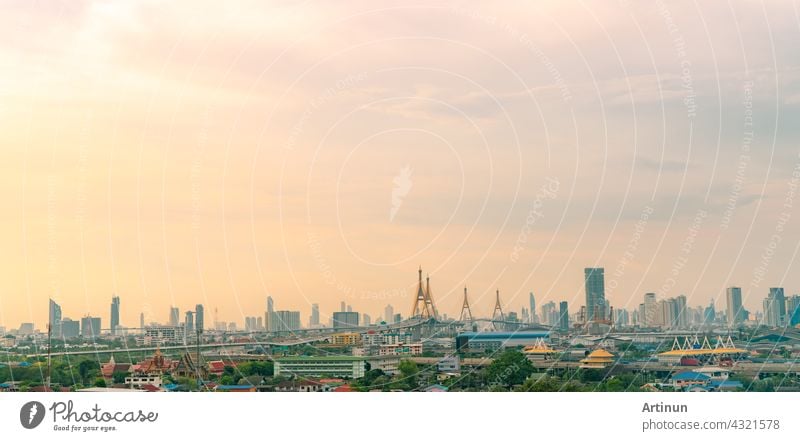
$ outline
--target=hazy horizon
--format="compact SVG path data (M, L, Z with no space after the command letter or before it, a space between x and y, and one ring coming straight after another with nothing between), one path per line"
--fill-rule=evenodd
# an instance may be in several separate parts
M615 308L636 309L647 291L663 298L686 295L691 307L715 301L718 310L725 308L725 287L740 285L746 309L757 312L770 286L784 287L787 295L800 294L800 276L795 261L800 245L796 194L800 180L800 16L795 3L730 2L728 8L685 1L644 4L625 1L585 4L550 1L477 5L467 2L352 1L329 4L182 2L166 7L147 1L108 3L87 1L36 4L16 0L1 6L0 157L2 216L0 226L0 325L46 324L49 297L62 304L64 317L101 316L106 328L112 295L121 296L121 325L137 327L141 311L151 321L166 322L170 305L185 309L204 303L209 326L216 307L221 321L241 323L246 316L263 316L270 295L279 309L299 310L304 324L314 302L325 316L343 301L377 318L387 303L406 317L412 308L419 265L428 274L439 311L458 317L466 284L474 314L490 317L498 288L506 311L520 311L534 291L538 306L567 299L572 313L584 303L583 267L605 267L606 297Z

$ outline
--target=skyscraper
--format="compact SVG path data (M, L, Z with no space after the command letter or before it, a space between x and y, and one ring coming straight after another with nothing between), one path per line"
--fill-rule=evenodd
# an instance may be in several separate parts
M192 311L186 311L185 316L185 321L184 325L185 329L185 335L187 336L191 335L194 331L194 312Z
M644 316L642 319L644 326L649 327L654 326L658 323L657 316L657 306L656 297L655 293L646 293L644 297Z
M533 292L529 292L529 300L530 322L532 323L536 323L538 322L536 310L536 304L535 297Z
M61 329L62 313L61 306L51 299L49 301L49 318L48 323L50 327L52 337L60 337L62 334Z
M688 328L688 320L687 301L687 297L684 295L680 295L675 298L676 317L675 326L679 329L684 329Z
M265 326L268 331L277 331L277 321L275 317L274 310L274 304L272 296L267 296L267 309L265 317Z
M94 338L99 337L101 329L101 319L98 317L94 317L86 316L81 319L81 336L85 338Z
M141 313L140 314L140 328L143 330L145 327L145 317L143 312Z
M559 305L559 328L563 331L567 331L569 328L569 320L568 301L561 301Z
M319 326L320 322L319 305L315 303L313 305L312 303L311 315L309 321L309 327L315 327Z
M558 313L555 302L551 301L541 306L542 311L542 315L541 319L543 324L550 326L558 326Z
M703 316L703 322L705 326L709 326L713 325L716 319L716 312L715 305L713 299L710 302L709 306L704 309Z
M800 324L800 295L794 295L786 299L787 309L787 321L790 326L795 326Z
M740 325L744 320L744 312L742 302L741 287L730 287L726 289L727 322L729 327L734 327Z
M333 328L344 328L359 327L359 313L357 312L347 311L349 312L335 312L333 315Z
M170 310L170 316L169 325L173 327L175 327L179 326L180 320L180 313L179 308L175 307L171 307Z
M340 312L346 312L347 310L346 304L345 301L341 301L340 308Z
M117 296L113 296L112 298L110 314L110 327L112 335L116 335L117 329L119 326L120 304L120 298Z
M763 301L764 309L764 321L768 326L781 327L786 324L786 303L783 288L778 287L774 287L769 289L768 297Z
M596 320L604 320L606 315L605 306L604 268L585 268L585 287L586 303L587 321Z
M197 304L195 308L195 329L201 333L204 331L204 308L202 304Z
M387 324L392 324L394 320L394 310L392 305L389 304L385 307L384 312L384 319Z
M274 331L278 332L285 331L292 331L301 329L300 318L300 311L275 311L273 314L275 325Z

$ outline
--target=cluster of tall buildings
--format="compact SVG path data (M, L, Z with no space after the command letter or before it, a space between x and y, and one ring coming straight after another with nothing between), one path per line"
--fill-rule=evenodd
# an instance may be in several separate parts
M537 303L533 293L529 293L528 306L521 309L521 317L514 312L507 314L508 321L532 324L538 323L568 331L572 320L584 324L599 324L667 329L684 329L701 326L722 325L736 327L748 322L774 327L793 326L800 324L800 295L785 296L783 287L771 287L762 304L763 311L752 314L743 305L742 288L730 287L725 290L726 309L718 312L712 300L707 306L689 307L685 295L660 299L652 292L644 294L643 302L634 310L613 309L605 297L604 268L584 268L585 305L571 315L568 303L550 301L540 306L541 315L537 315ZM61 305L50 298L48 325L53 338L95 337L101 334L101 318L88 315L76 321L62 316ZM263 317L253 316L245 318L244 327L245 331L262 331L277 332L298 330L302 328L299 311L276 310L273 299L270 295L266 302L266 311ZM339 310L330 315L326 324L322 323L319 304L312 304L307 327L314 328L327 326L340 329L372 325L372 319L369 314L353 311L353 307L342 300ZM198 303L193 310L186 310L182 321L180 308L170 307L168 327L180 328L180 335L190 336L205 329L204 305ZM120 330L120 296L113 296L110 305L110 333L115 336ZM387 304L380 319L390 324L401 321L403 317ZM33 332L33 324L27 323L20 326L20 331ZM222 325L223 330L236 330L235 323ZM140 317L140 327L144 329L144 313ZM219 324L215 323L215 329L221 329Z
M778 287L774 288L770 288L768 295L762 302L763 310L763 316L762 321L765 325L774 327L795 326L800 324L800 295L794 295L790 297L785 297L783 288Z
M101 329L101 318L87 315L78 321L62 316L62 309L60 305L52 299L50 299L48 309L48 325L50 334L53 338L58 339L75 338L79 336L86 338L94 338L100 335ZM112 301L112 314L116 306L117 316L116 320L118 321L119 299L117 296ZM20 333L25 333L26 330L20 329ZM118 322L114 329L115 331L118 326ZM32 334L33 329L29 330Z
M642 327L658 327L664 329L683 329L689 327L691 315L687 308L687 300L686 296L682 295L672 298L657 300L655 293L646 293L644 296L644 302L639 305L636 316L638 325Z

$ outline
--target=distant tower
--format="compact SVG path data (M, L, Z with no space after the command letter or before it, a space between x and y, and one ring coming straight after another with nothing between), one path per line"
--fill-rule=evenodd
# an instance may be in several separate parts
M201 333L204 331L204 308L202 304L197 304L195 311L195 330Z
M529 309L530 323L534 324L538 322L536 310L536 306L535 297L532 291L529 294Z
M116 335L120 320L120 296L113 296L112 299L110 317L111 331L112 335Z
M417 297L416 297L412 312L411 317L417 317L429 319L435 317L435 312L432 308L433 302L429 298L429 294L426 290L423 284L421 266L419 272Z
M496 292L496 302L492 318L493 324L495 330L499 330L503 328L503 323L498 324L497 321L504 322L505 321L505 317L501 306L499 294L499 288Z
M473 320L473 318L468 300L467 292L467 288L465 286L464 291L464 299L462 307L461 315L459 320L460 322L471 323Z

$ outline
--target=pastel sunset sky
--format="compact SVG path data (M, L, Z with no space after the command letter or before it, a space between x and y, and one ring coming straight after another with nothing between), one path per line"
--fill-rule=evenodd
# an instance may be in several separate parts
M741 285L746 307L756 312L771 286L784 286L788 295L800 292L797 254L800 246L800 15L798 2L733 1L728 3L607 1L599 2L527 1L506 2L414 1L277 2L20 1L0 5L0 205L0 324L12 329L27 321L44 330L50 296L62 304L64 317L101 316L106 328L112 294L122 296L122 326L137 326L140 311L151 321L166 322L171 304L185 309L203 302L209 324L216 308L220 320L242 322L244 317L263 315L268 294L280 309L300 310L305 324L312 303L319 303L324 318L343 301L377 319L387 303L405 316L410 312L419 265L428 273L439 310L457 318L466 284L475 315L490 316L498 288L506 310L520 311L533 291L539 302L568 300L573 312L584 303L583 267L605 266L607 297L615 308L636 309L646 291L667 298L685 293L693 307L714 300L723 309L725 287Z

